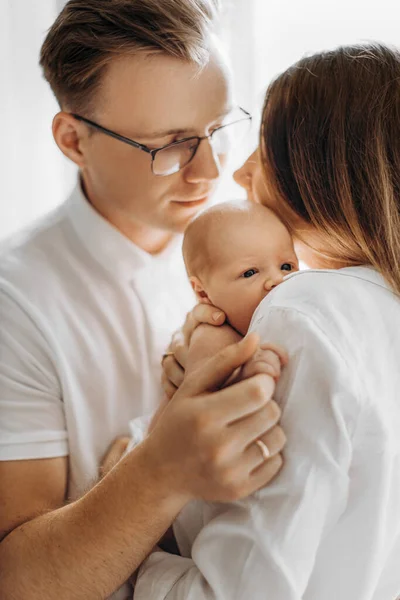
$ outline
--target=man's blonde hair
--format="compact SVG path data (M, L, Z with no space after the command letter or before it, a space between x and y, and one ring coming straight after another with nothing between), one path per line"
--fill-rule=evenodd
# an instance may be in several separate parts
M49 83L61 107L77 112L84 111L86 115L91 112L95 95L99 87L107 65L117 56L140 53L153 54L159 53L195 63L202 67L207 61L209 56L210 36L216 21L219 10L219 0L69 0L50 29L41 49L40 61L45 77Z

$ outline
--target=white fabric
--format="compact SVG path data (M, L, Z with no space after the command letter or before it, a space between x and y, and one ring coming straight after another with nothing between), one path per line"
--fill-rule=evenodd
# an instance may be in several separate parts
M289 350L290 360L277 387L276 398L283 410L282 424L288 439L283 470L273 483L245 500L227 505L216 505L198 502L189 504L178 517L175 530L184 557L170 555L160 551L153 553L142 566L135 589L135 600L357 600L394 600L400 592L400 368L400 300L384 286L382 278L373 269L359 267L333 271L307 271L294 274L265 298L254 315L250 330L259 332L262 341L280 343Z
M185 277L179 238L159 256L153 257L139 249L100 216L89 204L77 188L66 203L2 250L0 260L0 460L9 460L63 456L70 454L69 497L75 499L97 478L99 462L114 437L127 433L129 419L153 412L160 399L161 354L169 342L172 332L180 326L187 310L193 306L194 298Z

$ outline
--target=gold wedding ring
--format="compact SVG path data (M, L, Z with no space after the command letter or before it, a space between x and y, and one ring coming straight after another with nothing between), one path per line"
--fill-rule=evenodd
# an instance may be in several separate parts
M264 460L265 461L269 459L270 455L270 454L269 450L267 446L263 441L258 439L256 442L255 442L258 447L259 448L261 453Z
M162 355L161 365L162 364L165 358L169 356L174 356L174 352L167 352Z

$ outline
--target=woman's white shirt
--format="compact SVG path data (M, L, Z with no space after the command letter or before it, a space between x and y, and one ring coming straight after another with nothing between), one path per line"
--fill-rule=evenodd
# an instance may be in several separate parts
M142 566L135 589L135 600L198 600L202 599L225 600L395 600L400 591L400 299L387 288L380 274L367 267L353 267L336 271L306 271L293 275L266 297L255 312L250 329L259 333L262 342L281 343L289 352L290 359L277 387L276 398L283 410L282 423L288 438L284 468L273 483L245 500L230 504L191 503L180 514L174 527L183 556L175 556L159 551L153 553Z

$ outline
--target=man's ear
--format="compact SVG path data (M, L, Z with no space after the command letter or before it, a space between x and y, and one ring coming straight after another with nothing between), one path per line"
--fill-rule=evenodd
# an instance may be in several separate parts
M211 302L201 282L198 277L192 275L189 279L193 289L199 302L202 303L211 304Z
M87 128L84 124L80 122L67 112L61 111L55 115L52 126L53 136L58 146L65 156L75 163L81 170L85 163L84 154L82 151L85 141L88 137L88 133Z

